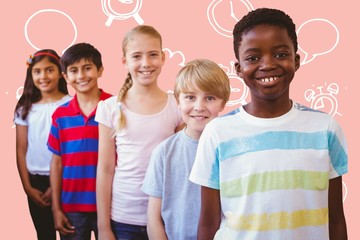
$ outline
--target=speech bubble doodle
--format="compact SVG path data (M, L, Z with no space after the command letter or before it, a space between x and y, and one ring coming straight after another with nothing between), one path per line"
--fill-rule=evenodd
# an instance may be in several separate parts
M348 194L348 189L344 181L342 181L343 189L343 201L344 203L346 199Z
M302 65L306 64L312 61L317 57L328 53L335 49L335 48L338 44L339 40L339 32L335 24L334 24L330 21L326 19L319 18L315 18L305 22L299 27L297 31L297 35L300 36L300 31L304 32L305 27L305 25L307 29L311 29L311 25L312 23L315 27L315 24L324 24L324 22L327 26L319 28L315 32L318 33L322 30L326 30L326 27L331 27L331 30L335 30L335 32L336 36L334 40L335 40L331 47L327 49L323 50L317 50L311 51L313 50L307 50L307 51L302 47L301 46L300 41L303 44L304 41L299 40L298 48L306 55L301 63L301 65ZM314 36L314 31L312 31L307 34L305 34L305 36L311 38L311 41L309 38L309 43L307 47L311 49L314 46L319 47L319 45L314 45ZM323 36L320 38L323 43L324 39L330 39L328 38L324 38ZM321 48L327 44L322 44Z
M77 29L75 24L71 17L67 14L66 13L56 9L43 9L41 10L40 10L31 15L27 21L24 27L25 37L27 41L34 49L38 50L42 49L38 47L30 40L28 32L28 26L31 20L36 16L43 13L55 13L60 14L64 16L69 20L71 24L74 29L74 37L70 44L64 49L62 51L63 54L67 48L74 44L77 38Z
M142 0L135 0L136 2L135 7L131 10L124 13L120 13L118 10L114 10L114 9L113 5L115 5L117 3L123 4L122 5L124 9L128 6L125 5L130 5L134 3L134 0L101 0L102 4L102 10L107 17L108 15L108 18L105 24L108 27L110 27L114 19L115 20L125 20L129 18L133 17L138 24L140 25L144 24L144 21L139 14L139 12L142 6ZM115 3L111 4L112 1Z
M236 22L240 21L239 20L235 13L235 9L237 11L242 10L237 8L234 5L234 1L231 0L226 3L225 3L224 7L228 8L227 10L228 14L216 14L217 8L220 8L220 6L223 1L224 0L213 0L209 5L207 9L207 17L210 24L216 32L226 37L232 38L232 27ZM224 21L227 23L231 26L231 28L228 29L222 26L225 23L219 23L221 22L217 19L216 15L220 15L222 17L228 15L233 20L230 24L230 20ZM247 0L240 0L245 7L246 7L247 11L250 11L255 10L254 9L251 3Z

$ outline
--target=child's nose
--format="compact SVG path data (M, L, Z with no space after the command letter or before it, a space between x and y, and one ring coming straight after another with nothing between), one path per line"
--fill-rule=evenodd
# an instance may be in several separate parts
M274 60L273 60L272 56L264 56L263 58L262 56L261 63L261 69L263 70L270 69L274 68L275 64Z
M194 110L199 111L200 111L204 109L204 103L201 99L197 99L199 100L196 100L194 106Z

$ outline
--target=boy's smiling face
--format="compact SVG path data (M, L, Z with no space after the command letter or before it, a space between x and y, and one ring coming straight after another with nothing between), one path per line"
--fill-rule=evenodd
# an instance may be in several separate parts
M99 70L96 66L92 61L83 58L67 67L67 72L62 74L64 77L69 85L70 85L79 93L85 93L89 92L98 87L97 80L101 77L103 70L102 66Z
M289 97L289 87L296 71L300 65L300 56L294 52L294 45L285 28L273 25L261 24L251 29L242 35L242 40L239 47L239 63L236 64L238 74L244 81L251 91L251 95L252 101L260 100L278 100L282 99L288 103Z
M195 139L199 139L204 129L206 124L216 117L224 108L225 103L222 99L211 94L206 93L196 87L191 88L189 92L180 92L178 101L180 110L183 119L187 126L185 131L187 135Z

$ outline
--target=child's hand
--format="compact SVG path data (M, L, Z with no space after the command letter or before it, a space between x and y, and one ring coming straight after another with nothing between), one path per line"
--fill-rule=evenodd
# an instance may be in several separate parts
M55 229L61 233L59 234L66 235L71 235L75 234L75 227L71 225L71 224L65 215L62 211L56 211L58 212L53 212L54 217L54 221Z
M47 207L51 205L50 202L45 201L43 198L44 193L34 188L29 188L31 189L26 190L26 193L30 198L33 201L38 205L41 207Z
M50 206L51 204L51 189L50 186L42 196L43 201L49 204Z

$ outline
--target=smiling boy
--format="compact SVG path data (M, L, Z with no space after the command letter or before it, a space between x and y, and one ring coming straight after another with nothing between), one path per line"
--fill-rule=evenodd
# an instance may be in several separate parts
M90 44L86 43L80 43L74 45L67 49L61 59L63 75L69 85L75 89L76 94L72 100L56 109L52 117L52 125L48 142L48 146L53 155L51 166L50 180L52 191L52 208L54 217L55 227L61 234L61 239L73 239L90 240L92 230L97 238L97 229L95 183L97 162L98 158L98 123L94 120L97 104L101 100L108 99L111 95L98 88L98 78L102 77L103 67L100 52Z
M198 240L208 239L297 240L322 239L342 240L347 239L346 223L343 210L342 195L342 175L348 171L348 161L345 137L338 123L329 115L306 107L292 101L289 95L289 88L296 72L300 66L300 57L297 53L297 38L294 24L289 16L277 9L262 8L250 12L234 26L234 51L237 59L236 68L238 76L242 78L251 91L251 102L225 117L218 118L208 124L201 136L195 162L189 179L200 185L202 190L201 210Z

